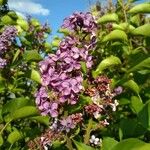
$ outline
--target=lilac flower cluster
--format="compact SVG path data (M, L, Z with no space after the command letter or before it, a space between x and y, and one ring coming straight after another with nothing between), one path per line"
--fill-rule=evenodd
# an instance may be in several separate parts
M57 103L62 103L68 102L68 104L76 104L77 100L78 100L79 94L83 89L82 83L83 79L81 69L81 62L85 62L87 67L87 68L91 68L92 64L92 57L89 53L90 47L93 46L93 42L86 40L78 36L74 36L74 38L72 35L65 37L60 43L59 47L55 54L49 54L47 58L39 63L41 73L42 77L42 86L48 87L49 90L53 90L58 96L57 99L58 97ZM76 13L71 16L70 24L69 26L73 26L73 24L76 26L80 25L80 21L82 22L83 20L83 24L82 29L86 32L87 36L91 36L93 39L93 35L95 35L96 25L94 19L90 13ZM52 113L49 113L49 109L53 107L48 106L51 102L42 98L42 97L39 90L36 95L37 98L36 103L38 106L40 110L44 110L44 114L48 114L52 115ZM78 30L74 30L75 33ZM65 23L67 21L64 21L64 25ZM45 103L47 104L45 108ZM68 26L64 27L68 28Z
M15 27L11 26L7 26L4 30L0 36L0 69L4 68L7 64L7 60L2 57L4 57L4 53L8 50L12 43L12 42L17 34L17 31Z
M12 41L13 41L17 34L17 29L15 27L11 26L7 26L4 30L2 34L0 36L0 54L3 54L5 51L6 53L6 51L9 47L10 46L11 46Z
M74 31L81 30L83 30L85 32L94 32L94 31L97 27L97 26L93 17L90 12L85 13L81 12L77 12L73 13L70 17L64 19L64 22L62 26L63 28L67 28Z

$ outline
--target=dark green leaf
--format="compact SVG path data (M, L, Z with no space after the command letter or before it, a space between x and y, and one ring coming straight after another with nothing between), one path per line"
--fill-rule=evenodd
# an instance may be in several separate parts
M30 106L27 106L23 107L13 112L11 115L12 120L20 119L23 118L33 116L37 116L39 113L36 107Z
M147 58L139 63L128 70L128 72L132 72L144 70L149 70L150 68L150 57L148 58Z
M31 120L35 120L40 123L45 124L43 125L49 126L49 117L47 116L37 116L29 118Z
M142 125L144 127L148 129L149 131L150 129L150 101L148 101L144 106L140 112L138 114L138 119Z
M31 105L30 100L26 98L22 97L18 98L16 98L11 100L4 105L2 110L2 114L4 114L9 112L13 113L12 112L16 111L16 110L21 108L22 107L29 105Z

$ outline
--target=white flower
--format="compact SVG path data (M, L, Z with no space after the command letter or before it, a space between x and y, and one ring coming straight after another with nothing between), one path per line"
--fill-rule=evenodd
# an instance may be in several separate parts
M95 135L92 135L90 141L90 143L95 145L97 145L95 146L100 145L100 139L95 137Z
M97 119L101 117L101 114L97 111L93 113L95 119Z
M117 100L116 101L115 99L114 104L110 104L112 108L112 111L116 111L116 108L119 104Z

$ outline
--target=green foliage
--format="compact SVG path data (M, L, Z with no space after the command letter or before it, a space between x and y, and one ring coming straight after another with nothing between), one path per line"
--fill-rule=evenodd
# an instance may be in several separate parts
M74 142L76 146L77 150L86 150L84 149L89 150L93 150L95 149L91 147L84 144L80 142L78 142L74 140Z
M92 80L100 75L107 75L113 82L111 87L119 86L123 87L123 92L114 98L118 100L117 111L113 112L108 119L110 124L107 126L101 126L99 121L104 117L103 113L99 120L94 119L89 126L89 115L85 115L82 124L82 129L78 127L74 129L73 136L70 132L63 135L62 139L52 140L52 149L63 149L65 150L75 148L78 150L92 150L96 149L107 150L150 150L150 138L149 134L150 130L150 78L150 20L146 14L150 12L150 3L134 4L134 0L125 1L121 0L118 0L115 6L110 3L104 11L98 4L91 9L92 13L96 19L98 30L95 36L97 42L96 47L92 52L91 48L89 52L93 57L93 68L89 70L86 66L86 63L80 60L81 68L84 80L83 85L85 89L90 88L92 89ZM0 11L0 36L6 26L12 25L18 30L17 39L12 42L6 54L6 59L9 60L5 69L0 69L0 149L11 149L16 150L21 149L25 150L29 141L41 135L51 125L49 121L54 119L47 116L41 116L39 111L35 105L35 100L34 95L36 91L41 83L41 76L38 67L38 63L49 53L56 53L52 50L56 50L60 44L61 38L56 36L51 43L47 39L50 32L49 28L43 30L43 27L37 19L31 18L25 19L20 16L13 10ZM92 97L85 95L84 89L79 96L79 101L77 104L69 106L66 104L65 109L68 110L63 113L63 109L60 104L59 110L62 117L83 111L83 115L85 111L84 105L92 104ZM91 37L85 37L85 33L78 33L75 35L73 32L66 29L61 28L57 31L65 37L71 34L72 35L90 39ZM100 146L96 147L89 143L89 139L92 134L94 134L102 138L101 149ZM0 0L0 7L7 4L7 0ZM110 108L101 108L109 111ZM86 140L84 139L85 133L87 135ZM37 33L41 33L39 37ZM52 98L50 94L48 98ZM65 138L69 136L69 139ZM68 146L70 143L71 147Z

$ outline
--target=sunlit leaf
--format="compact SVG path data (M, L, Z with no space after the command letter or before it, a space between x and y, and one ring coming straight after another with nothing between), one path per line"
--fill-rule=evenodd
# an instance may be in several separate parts
M145 24L137 28L132 31L132 34L137 35L141 35L150 37L150 29L149 31L150 27L150 24Z
M22 134L18 131L16 130L12 132L8 135L7 141L12 144L13 144L19 140L22 139Z
M101 62L96 69L96 71L93 71L93 76L95 77L102 73L102 71L110 67L114 66L121 65L121 62L119 58L115 56L111 56L107 58L101 61Z
M128 11L130 13L136 14L137 13L150 13L150 3L141 3L143 4L139 4L135 6Z
M102 146L101 150L110 150L119 142L114 139L115 138L105 137L102 142Z
M73 140L74 143L77 149L78 150L93 150L95 149L83 143Z
M118 22L119 20L118 15L115 13L109 13L111 14L106 14L103 16L99 18L97 22L100 23L114 22Z
M114 146L111 150L135 150L133 149L138 150L149 150L150 144L148 144L138 139L134 138L128 138L130 139L126 139L120 142Z
M103 38L102 42L112 41L116 40L123 41L127 41L128 40L127 37L126 33L124 31L118 30L117 29L110 32L110 33Z

